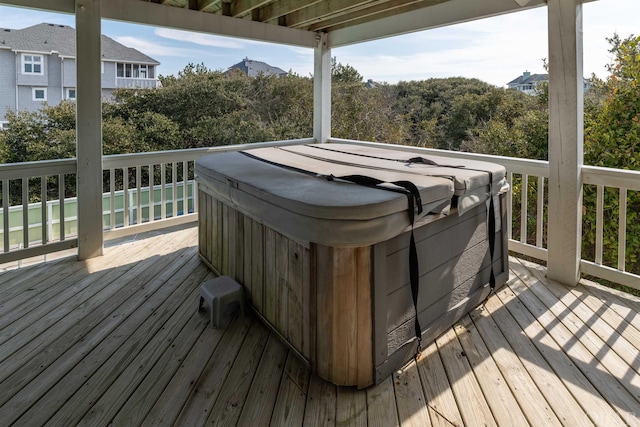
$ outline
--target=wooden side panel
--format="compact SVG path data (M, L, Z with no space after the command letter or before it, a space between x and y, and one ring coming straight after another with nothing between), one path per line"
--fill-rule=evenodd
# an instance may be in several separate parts
M252 232L252 243L250 246L251 253L252 303L258 312L263 312L264 302L263 298L264 296L264 236L262 224L252 220L251 226Z
M241 214L240 218L243 224L243 242L241 246L243 253L243 268L242 272L243 280L242 282L245 288L245 294L249 303L253 303L254 290L253 290L252 267L253 263L252 258L252 249L253 245L252 236L252 219Z
M215 219L213 223L214 231L214 244L212 249L213 251L213 259L219 271L223 270L222 269L222 257L224 245L223 228L223 217L224 213L223 208L223 203L213 198L214 207L213 212Z
M365 247L363 248L358 248L356 253L357 271L356 283L357 289L356 293L357 307L357 342L356 349L358 358L356 384L361 385L373 383L373 318L372 295L372 260L371 247Z
M305 256L303 246L291 240L288 240L288 290L287 313L286 323L287 327L287 338L292 345L296 348L301 349L304 355L302 343L303 326L305 322L303 311L303 280L304 260Z
M319 375L327 380L340 385L357 385L361 387L369 385L373 382L373 355L372 340L373 326L371 296L371 247L353 248L333 248L317 245L317 310L316 321L317 347L316 351L317 363L316 370Z
M263 310L263 314L269 323L274 326L276 325L277 299L276 285L277 281L276 260L276 234L274 230L264 226L264 276L263 299L264 303Z
M209 235L207 228L209 224L209 221L205 220L203 221L199 221L198 226L198 246L200 254L206 259L209 260L206 248L207 248L206 241ZM201 206L200 210L199 215L206 218L208 213L206 207L207 199L210 197L205 193L201 191L198 194L198 206ZM153 217L153 206L149 209L151 210L150 217Z
M278 233L275 233L275 249L276 271L276 287L275 291L276 315L276 328L284 337L288 338L288 289L289 283L288 272L289 250L288 239Z
M343 384L354 384L357 379L357 338L358 334L357 327L357 278L355 250L350 248L334 248L333 254L334 270L334 291L333 295L334 317L332 321L334 346L333 345L334 377L342 378Z
M315 354L316 342L316 333L315 320L317 311L316 286L316 268L315 245L311 245L311 249L303 248L303 254L302 287L302 302L301 300L303 321L302 326L302 353L307 359L311 359L311 356Z
M236 250L238 233L236 217L237 210L229 207L227 210L228 214L225 218L225 228L227 231L227 236L226 245L228 245L227 258L227 266L226 274L237 280L236 272L237 254Z
M222 236L220 240L221 257L220 268L220 272L224 275L229 275L229 206L222 204L222 210L221 214L218 219L221 220Z
M246 299L264 318L268 324L314 367L322 365L321 372L332 373L323 376L328 379L336 377L344 384L369 384L372 370L372 341L371 248L348 249L320 248L313 244L285 236L201 191L199 231L202 257L221 274L229 275L244 286Z
M334 317L333 297L334 287L333 248L321 245L316 245L316 261L317 265L316 292L316 305L317 309L315 321L316 333L316 344L315 367L312 359L312 369L324 378L329 380L333 370L333 328L332 321Z

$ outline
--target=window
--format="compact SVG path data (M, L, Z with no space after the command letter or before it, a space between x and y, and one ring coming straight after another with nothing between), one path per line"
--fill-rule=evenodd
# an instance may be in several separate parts
M66 91L66 98L70 100L75 100L76 98L76 89L74 88L68 88Z
M23 74L43 75L43 55L22 54L22 70Z
M46 101L47 99L47 89L45 88L32 88L32 97L33 101Z
M153 65L138 64L134 64L118 63L116 67L117 73L118 78L148 79L155 79L155 71Z
M9 123L7 122L0 122L0 131L5 130L7 130L9 127Z

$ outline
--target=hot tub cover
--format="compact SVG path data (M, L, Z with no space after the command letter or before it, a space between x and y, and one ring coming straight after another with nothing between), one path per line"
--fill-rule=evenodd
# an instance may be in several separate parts
M408 199L406 194L377 188L371 188L339 179L345 176L360 175L386 182L409 181L419 189L423 211L421 216L415 211L415 227L436 215L448 214L453 194L458 198L458 209L468 209L488 199L489 170L495 183L504 179L504 168L490 163L475 162L469 167L470 162L443 157L429 156L430 162L456 167L445 167L428 164L407 162L412 154L391 149L373 148L347 144L314 144L293 146L261 148L209 155L197 160L195 170L198 182L218 199L281 232L295 238L331 246L366 246L387 240L412 228L408 213ZM384 184L387 189L403 190L391 184Z

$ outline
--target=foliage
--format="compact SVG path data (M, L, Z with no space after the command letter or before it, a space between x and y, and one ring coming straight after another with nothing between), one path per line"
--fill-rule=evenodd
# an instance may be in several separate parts
M366 86L362 75L353 66L340 64L332 58L332 135L336 137L422 146L543 160L548 159L548 86L538 85L534 96L493 86L476 79L456 78L433 79ZM240 72L224 73L199 65L189 64L175 76L160 76L162 88L155 90L120 89L115 91L113 99L103 104L103 149L105 154L126 153L234 144L308 137L313 133L313 78L290 74L280 77L264 75L250 78ZM615 34L610 40L613 61L608 68L610 76L604 80L591 76L591 87L584 97L585 123L584 164L627 169L640 169L640 38L632 36L623 39ZM56 106L46 106L37 112L8 112L9 129L0 133L0 163L74 157L75 150L75 103L64 102ZM627 200L627 270L640 272L640 223L640 194L630 191ZM606 265L616 266L619 194L606 190L604 204L604 256ZM593 259L595 234L595 187L586 186L584 194L583 257ZM529 219L526 241L534 241L535 219ZM537 183L529 181L529 203L535 203ZM514 201L523 184L517 178L514 182ZM514 220L519 221L519 206L514 206ZM31 199L40 197L32 192Z
M590 100L585 118L585 164L606 167L640 170L640 36L631 36L622 40L618 35L614 35L609 41L614 60L607 68L610 74L606 81L596 81L594 85L598 95ZM604 196L603 238L604 242L603 261L606 265L617 267L618 250L617 242L620 199L617 191L606 190ZM640 224L638 215L640 211L640 193L631 190L627 196L626 239L626 269L640 274ZM595 249L595 222L596 188L588 185L585 189L584 197L585 213L583 222L584 234L584 243L583 256L593 258Z

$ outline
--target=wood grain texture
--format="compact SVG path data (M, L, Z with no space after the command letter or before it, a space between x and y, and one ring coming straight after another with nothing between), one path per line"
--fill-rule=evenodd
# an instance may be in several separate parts
M373 383L374 368L373 359L373 328L374 316L372 304L373 292L372 287L373 279L372 270L371 247L363 247L356 250L356 263L357 267L356 272L356 295L357 317L356 321L357 341L356 345L357 357L357 365L356 384L363 386Z
M281 381L288 352L285 348L274 335L270 335L255 376L251 384L248 395L243 403L242 412L238 421L237 425L268 426L273 412Z
M430 421L433 426L441 426L445 427L458 426L464 426L458 406L450 386L448 378L435 342L432 342L423 350L422 355L417 365L429 414Z
M482 390L474 376L466 374L472 370L453 329L450 328L436 340L439 352L457 402L465 425L484 425L491 426L496 424Z
M320 426L335 425L336 421L336 398L337 393L336 386L325 381L314 375L311 377L307 397L305 415L303 423L304 426Z
M394 392L395 392L398 416L404 426L426 427L431 425L429 413L425 404L426 400L423 391L417 367L415 361L412 361L400 371L397 371L393 376Z
M358 427L367 427L367 408L366 393L361 390L357 390L352 387L338 387L337 392L336 422L336 426L345 427L349 426Z
M60 280L68 286L53 285L59 293L81 281L89 289L94 278L103 288L84 304L72 306L42 304L54 312L65 311L63 317L45 327L35 319L22 316L4 328L16 326L14 342L28 342L0 362L0 414L4 423L84 425L203 424L209 419L229 425L301 425L305 422L335 425L408 425L428 419L433 426L461 426L470 406L484 406L491 409L490 415L469 417L467 423L520 423L522 413L531 425L553 424L546 418L549 406L562 425L637 425L637 418L621 404L635 400L629 393L633 378L625 384L608 369L623 369L635 376L617 344L603 342L601 333L614 329L620 342L632 344L635 299L585 282L577 288L562 288L545 282L537 267L512 259L513 279L486 302L485 309L473 311L457 328L441 338L427 346L414 368L412 363L398 376L385 378L380 386L359 390L354 387L337 387L310 375L310 369L271 332L250 315L236 317L226 329L213 329L208 326L208 309L197 312L199 285L211 275L199 260L195 227L175 232L160 233L109 249L100 262L82 263L68 259L61 261ZM50 275L50 263L25 270L38 290ZM29 291L23 282L7 291L14 297ZM583 336L597 340L589 344L571 330L575 327L588 332ZM103 271L111 272L123 269L107 285ZM74 273L73 264L83 265L84 275ZM319 269L310 261L310 274ZM612 367L612 359L620 362L620 367ZM505 383L496 382L498 371ZM470 404L469 400L485 400Z
M309 386L310 375L308 369L290 352L285 367L285 372L281 382L270 424L271 426L302 425L305 410L306 398Z
M264 266L264 229L261 223L254 221L252 223L251 267L251 273L252 283L251 287L252 291L252 304L260 313L264 308L264 289L265 285Z
M367 406L368 409L367 416L369 426L378 426L382 427L399 426L398 414L395 400L392 377L389 377L378 385L366 388Z

